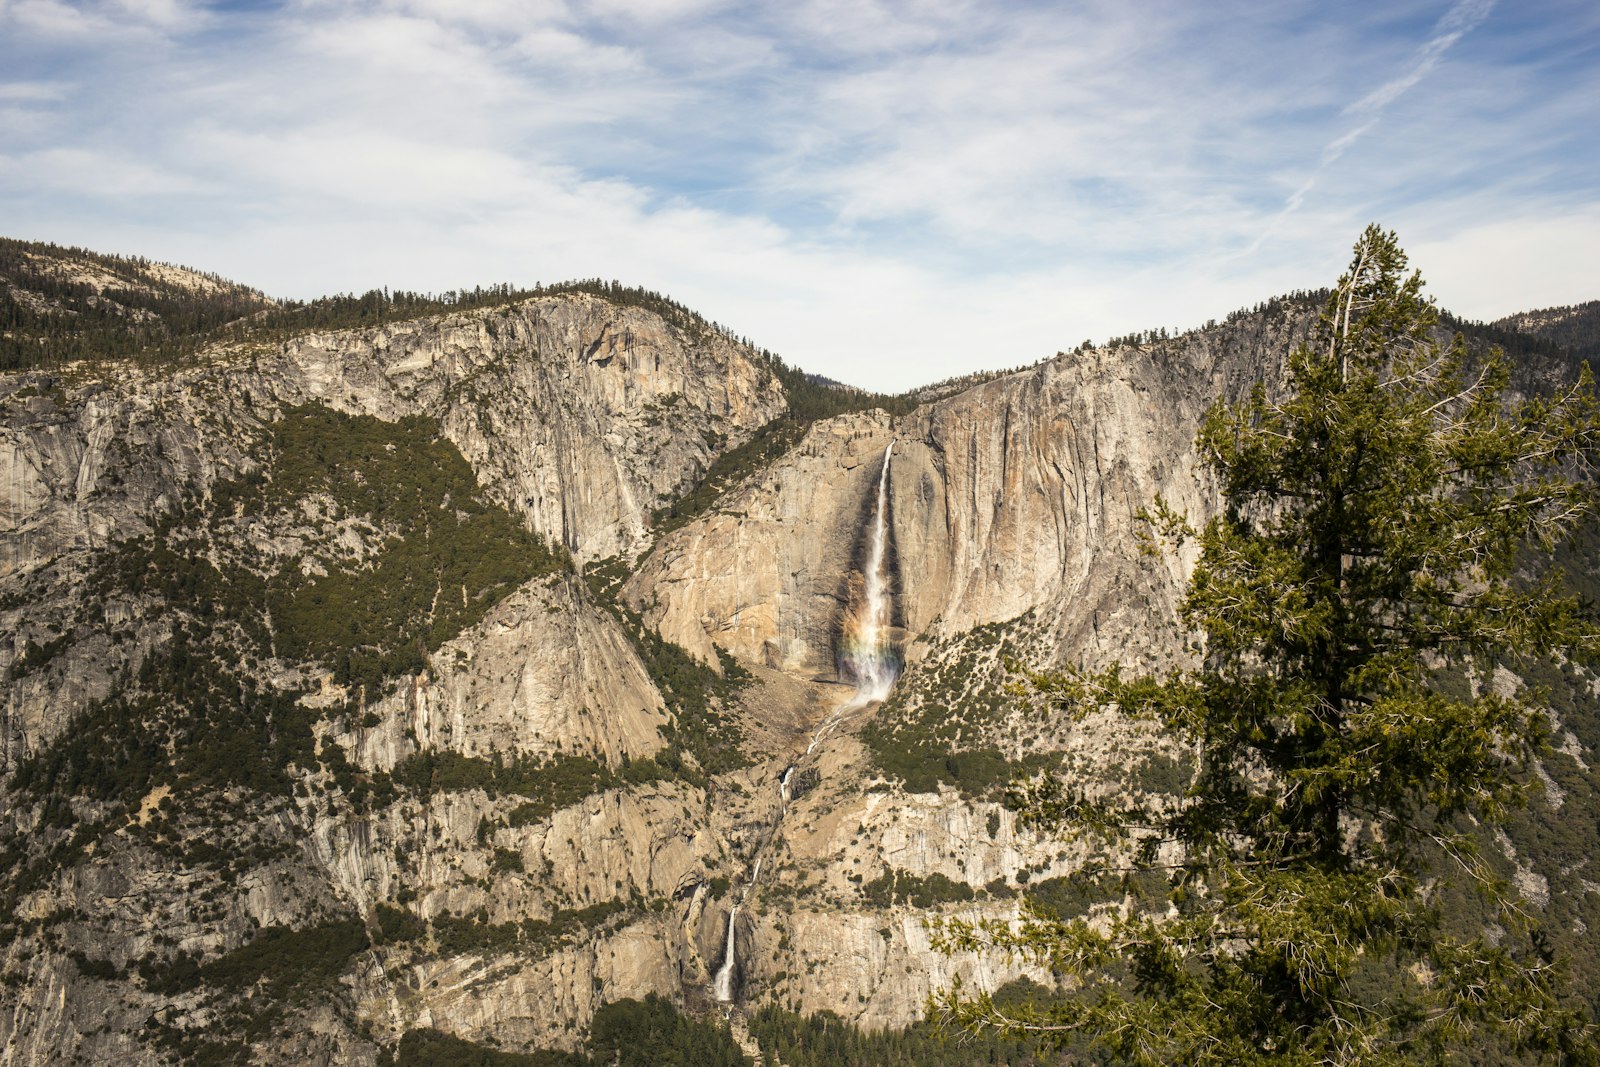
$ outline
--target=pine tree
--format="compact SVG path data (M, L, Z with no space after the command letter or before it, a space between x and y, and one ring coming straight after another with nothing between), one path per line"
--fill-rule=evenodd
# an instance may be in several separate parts
M1094 1044L1117 1061L1144 1064L1346 1064L1434 1062L1596 1062L1594 1029L1562 983L1536 928L1475 848L1520 800L1548 726L1537 693L1485 686L1496 666L1597 648L1597 631L1552 573L1530 579L1528 567L1596 509L1591 463L1600 452L1600 419L1589 374L1549 397L1514 397L1502 355L1473 356L1461 338L1440 341L1436 313L1391 233L1369 226L1329 300L1313 340L1291 353L1282 390L1259 384L1244 402L1213 407L1196 442L1222 493L1222 512L1198 531L1158 499L1149 514L1152 550L1197 537L1200 551L1181 615L1198 637L1196 664L1155 679L1074 670L1034 676L1042 698L1077 713L1111 705L1161 724L1196 762L1192 782L1178 800L1096 797L1050 777L1014 791L1024 824L1085 839L1095 846L1101 879L1152 869L1167 875L1169 897L1128 915L1062 918L1034 908L1020 923L946 923L948 948L1015 952L1063 975L1068 994L1052 1002L1007 1009L954 987L934 1002L942 1017L971 1028L997 1027L1064 1048ZM1460 899L1477 900L1478 915L1461 915Z

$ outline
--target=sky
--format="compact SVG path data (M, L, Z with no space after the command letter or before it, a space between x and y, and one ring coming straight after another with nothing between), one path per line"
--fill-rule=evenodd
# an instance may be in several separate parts
M182 263L294 299L384 286L427 291L600 277L663 292L803 368L872 389L899 390L971 371L1025 365L1077 345L1143 329L1187 329L1282 292L1332 285L1369 221L1394 229L1440 305L1472 320L1600 298L1600 5L1590 0L1316 0L1060 0L794 0L758 4L700 0L0 0L0 234Z

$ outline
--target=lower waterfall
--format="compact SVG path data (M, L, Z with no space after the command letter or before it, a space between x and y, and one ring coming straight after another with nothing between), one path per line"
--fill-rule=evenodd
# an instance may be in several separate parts
M737 964L735 921L740 906L736 904L730 910L726 934L726 943L723 962L714 977L713 990L718 1001L731 1002L734 996L735 972Z
M885 449L874 502L861 599L842 621L839 674L855 683L853 694L833 709L813 733L802 756L783 770L779 780L779 806L777 820L768 830L757 852L745 892L754 887L761 872L761 851L775 835L790 802L789 785L795 770L848 716L886 698L899 674L900 664L892 643L892 601L888 571L888 537L889 476L893 441ZM735 925L740 904L735 903L729 912L722 963L713 977L712 992L719 1003L731 1004L735 998L737 979L737 951Z

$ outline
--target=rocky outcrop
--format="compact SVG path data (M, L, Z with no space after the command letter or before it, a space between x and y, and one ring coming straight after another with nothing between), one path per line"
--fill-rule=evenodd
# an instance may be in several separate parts
M562 753L593 756L610 765L651 755L661 747L660 727L668 721L660 694L613 618L582 598L574 580L557 580L525 588L502 602L482 622L445 644L432 658L433 670L376 704L384 728L363 733L354 746L362 765L386 771L414 747L449 749L480 758L497 753L550 756Z
M0 671L23 655L28 641L45 646L83 606L81 588L91 558L118 541L142 535L183 501L208 498L215 488L261 467L262 428L282 407L310 401L388 420L420 415L433 418L468 459L488 493L583 561L637 549L646 542L652 509L693 482L721 449L736 444L783 408L783 394L773 374L749 350L706 328L693 333L640 309L573 294L534 299L496 311L465 312L373 329L299 337L278 345L215 350L206 364L171 372L112 367L64 375L15 375L0 382L0 578L16 583L0 608L0 625L13 639L0 644ZM7 762L60 731L75 709L105 696L114 672L136 665L164 630L160 619L140 621L146 604L113 598L90 627L138 632L132 652L95 651L75 641L56 671L0 690L0 756ZM561 685L573 716L638 681L638 670L612 672L603 657ZM653 745L654 729L560 728L547 721L536 750L588 736L595 751L636 753ZM549 702L528 679L520 708ZM576 616L571 624L604 644L604 623L584 625ZM617 703L643 710L652 702L636 693ZM570 654L593 660L588 644ZM595 669L607 679L597 690Z
M889 420L878 413L848 415L816 425L788 456L729 495L710 514L663 539L625 587L625 594L665 636L710 662L716 644L749 661L796 674L830 674L835 670L833 641L851 570L860 566L862 532L886 445L893 439Z
M225 385L208 372L193 370L174 376L130 373L125 369L86 381L46 375L16 375L0 383L0 578L27 573L48 559L105 547L113 541L147 532L153 520L177 505L182 498L241 475L257 463L248 456L250 413Z

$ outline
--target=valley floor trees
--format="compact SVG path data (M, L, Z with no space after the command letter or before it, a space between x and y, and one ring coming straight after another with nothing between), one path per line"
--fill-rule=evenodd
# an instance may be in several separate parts
M1549 724L1536 692L1486 684L1499 666L1596 649L1597 630L1552 574L1527 578L1529 551L1546 552L1596 509L1592 464L1600 450L1600 419L1589 374L1552 397L1514 398L1504 358L1438 340L1436 313L1391 232L1369 227L1331 297L1313 341L1292 353L1282 394L1259 385L1242 404L1217 404L1204 423L1197 446L1222 487L1223 512L1198 531L1158 500L1149 515L1156 542L1198 538L1200 553L1182 614L1203 639L1197 666L1152 679L1076 670L1035 678L1044 697L1078 713L1108 704L1161 722L1196 760L1194 779L1175 803L1096 797L1049 778L1016 790L1024 823L1096 841L1104 879L1155 868L1169 883L1167 909L1063 918L1038 909L1022 922L946 923L946 945L1017 953L1065 977L1066 996L1017 1007L952 988L935 1002L942 1017L970 1028L996 1027L1127 1063L1600 1062L1586 1009L1562 992L1559 970L1534 925L1474 848L1519 800Z

